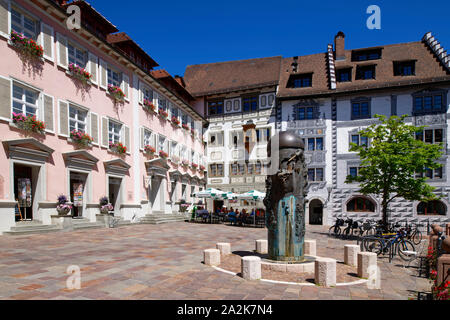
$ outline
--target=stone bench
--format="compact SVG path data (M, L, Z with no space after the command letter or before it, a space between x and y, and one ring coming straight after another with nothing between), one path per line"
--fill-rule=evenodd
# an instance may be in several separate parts
M256 240L255 245L256 249L256 253L261 254L268 254L268 241L266 240Z
M376 253L368 252L359 252L358 254L357 267L358 271L357 274L359 278L369 279L370 275L370 270L377 267L377 255Z
M261 258L254 256L246 256L248 257L243 257L241 260L241 269L242 277L247 280L257 280L261 279Z
M356 245L345 245L344 248L344 262L345 264L350 266L357 267L358 259L358 253L360 253L360 246Z
M205 265L212 266L216 266L220 265L220 260L221 262L220 255L220 250L216 249L206 249L208 250L204 250L204 261Z
M335 259L327 258L320 258L315 261L315 284L321 286L327 287L331 287L336 286L336 266L337 264Z

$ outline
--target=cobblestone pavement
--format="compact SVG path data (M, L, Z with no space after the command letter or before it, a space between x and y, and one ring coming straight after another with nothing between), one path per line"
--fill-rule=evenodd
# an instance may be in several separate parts
M243 228L224 225L175 223L162 225L138 225L112 229L100 229L16 237L0 236L0 299L108 299L209 300L263 300L292 299L311 300L324 299L328 300L369 299L405 299L417 297L417 291L427 291L430 285L428 280L416 277L413 268L405 269L400 259L390 264L384 259L379 259L382 279L380 290L369 290L366 284L331 288L267 283L259 281L246 281L238 277L223 273L202 264L204 249L213 248L217 242L230 242L233 250L249 251L254 249L254 240L266 238L266 229ZM328 239L325 228L308 226L306 239L317 239L318 255L331 257L343 261L343 245L352 241ZM67 268L73 264L81 268L81 290L66 290Z

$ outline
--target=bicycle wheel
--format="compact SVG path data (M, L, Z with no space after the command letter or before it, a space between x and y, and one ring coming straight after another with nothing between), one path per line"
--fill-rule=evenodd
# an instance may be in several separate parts
M412 241L415 245L419 245L421 243L422 239L422 233L417 229L414 233L412 237Z
M329 238L330 237L334 235L334 232L335 226L331 226L329 229L328 234Z
M364 247L366 252L370 252L375 253L378 255L380 255L383 251L384 246L382 241L378 239L372 238L366 238L365 242L364 243Z
M417 255L416 254L414 245L411 241L402 239L404 240L400 240L397 244L397 252L401 259L405 261L411 261L415 259Z

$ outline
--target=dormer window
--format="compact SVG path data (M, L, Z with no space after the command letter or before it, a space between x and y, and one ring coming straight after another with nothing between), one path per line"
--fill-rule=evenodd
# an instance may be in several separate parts
M347 68L345 69L341 69L337 70L337 82L351 82L352 80L352 70L351 68Z
M355 62L365 61L372 60L376 60L381 59L381 49L372 49L368 50L352 51L352 61Z
M312 73L308 73L310 74L291 75L291 76L288 82L288 88L299 88L312 87Z
M394 76L411 76L415 75L415 61L396 61L398 62L394 62Z
M375 79L376 77L376 72L375 65L371 65L369 66L358 66L356 70L356 80L366 80Z

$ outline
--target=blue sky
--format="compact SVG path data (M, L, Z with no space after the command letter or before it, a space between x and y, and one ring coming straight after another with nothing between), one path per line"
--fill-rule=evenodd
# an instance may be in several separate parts
M117 0L88 0L94 7L122 31L128 33L160 66L174 75L183 75L187 65L283 55L287 57L325 52L328 43L333 43L335 34L341 30L346 34L346 48L352 49L404 42L419 41L426 32L431 31L450 53L450 1L408 1L402 0L388 1L324 0L320 1L264 0L245 0L211 1L197 0L145 1L137 0L125 2ZM369 30L365 24L370 15L365 12L369 5L378 5L381 10L381 30Z

